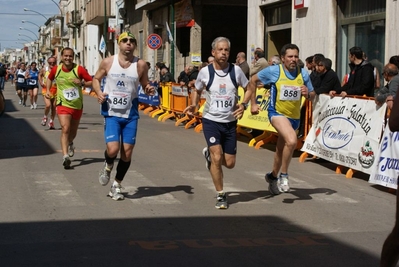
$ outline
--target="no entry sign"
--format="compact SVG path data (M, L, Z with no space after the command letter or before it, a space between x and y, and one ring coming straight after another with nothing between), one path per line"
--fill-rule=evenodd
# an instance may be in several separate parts
M162 41L161 37L157 34L150 34L147 39L147 44L149 48L154 50L159 49L162 45Z

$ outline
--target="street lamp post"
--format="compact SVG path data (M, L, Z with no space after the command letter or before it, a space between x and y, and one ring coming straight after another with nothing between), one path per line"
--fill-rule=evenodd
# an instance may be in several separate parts
M18 28L21 30L25 30L30 32L36 36L37 40L36 54L37 60L39 57L39 36L32 31L28 29L22 27Z
M19 34L17 35L26 37L30 39L31 39L31 41L35 42L35 40L30 37L30 36L19 33Z
M35 13L39 15L40 15L46 19L46 23L48 20L48 18L41 13L37 11L26 8L24 8L24 11L27 11ZM50 29L49 34L50 40L49 45L51 53L52 53L51 35L51 21L50 24Z
M38 35L36 34L32 31L28 29L21 27L19 27L20 30L24 30L28 31L32 33L36 36L37 39L39 39Z
M35 45L36 43L37 42L30 37L30 36L19 33L19 36L23 36L29 38Z
M23 23L29 23L37 26L39 29L40 31L41 27L39 25L30 21L24 20L20 21Z
M24 11L29 11L37 14L40 15L46 19L47 22L48 18L41 13L34 10L28 9L29 8L24 8Z
M60 26L60 36L61 44L62 48L64 46L63 43L64 27L64 18L63 11L58 3L57 3L53 0L51 0L58 8L60 11L60 18L61 16L60 21L61 25Z

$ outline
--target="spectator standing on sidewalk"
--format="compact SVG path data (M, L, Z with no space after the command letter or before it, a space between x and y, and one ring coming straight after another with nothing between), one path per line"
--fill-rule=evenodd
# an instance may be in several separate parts
M4 66L1 62L0 64L0 90L3 91L4 89L5 81L7 73L7 68L5 64Z
M349 56L350 65L349 63L350 71L348 81L337 91L334 90L330 91L330 96L333 97L337 95L344 97L347 95L357 95L361 96L365 95L370 97L374 97L374 88L375 84L374 77L374 67L368 62L363 59L363 50L359 47L352 47L349 51Z
M249 78L249 73L250 69L248 64L246 60L246 56L244 52L240 52L237 54L236 61L236 65L238 65L244 73L247 79Z

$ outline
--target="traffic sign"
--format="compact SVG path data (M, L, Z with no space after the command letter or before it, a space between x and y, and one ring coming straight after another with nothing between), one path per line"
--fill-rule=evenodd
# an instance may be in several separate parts
M150 34L147 39L147 44L149 48L154 50L159 49L162 45L162 41L161 37L157 34Z

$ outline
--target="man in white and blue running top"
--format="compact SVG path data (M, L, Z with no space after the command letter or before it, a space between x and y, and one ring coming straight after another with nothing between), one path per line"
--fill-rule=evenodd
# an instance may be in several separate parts
M202 120L203 132L208 146L203 149L203 154L206 159L206 167L210 172L217 194L215 207L219 209L228 209L227 195L223 190L223 174L222 165L230 169L235 166L237 141L236 134L237 120L241 118L245 109L246 109L254 91L246 89L248 80L240 67L229 63L228 61L230 52L230 40L224 37L218 37L212 43L212 56L214 56L214 61L206 67L202 68L199 73L195 82L195 89L191 93L192 104L183 111L191 115L197 107L202 90L206 88L206 101L202 115ZM241 103L238 103L238 86L243 87L246 92Z
M112 185L108 196L115 200L123 200L124 196L121 191L122 188L121 183L130 166L133 149L136 142L137 126L139 117L138 104L138 96L139 84L141 84L146 94L153 95L155 89L150 83L148 77L148 67L146 62L133 55L134 51L137 46L137 41L133 34L129 32L124 32L118 37L119 50L118 54L105 59L101 63L99 68L93 79L93 87L98 97L98 101L101 105L101 114L105 117L104 135L106 144L105 159L104 165L99 174L99 183L104 186L108 184L115 160L120 150L120 159L117 166L115 179ZM100 82L106 76L106 81L102 92L100 86Z

